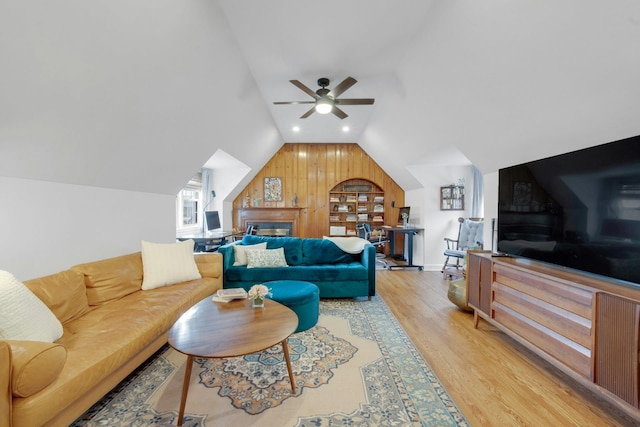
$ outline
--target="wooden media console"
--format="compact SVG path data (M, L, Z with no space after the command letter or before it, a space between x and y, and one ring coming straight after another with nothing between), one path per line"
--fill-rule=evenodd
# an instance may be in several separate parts
M474 310L474 320L476 328L480 319L484 319L568 375L640 421L640 287L630 284L522 258L494 257L484 251L470 251L467 269L468 279L468 303Z

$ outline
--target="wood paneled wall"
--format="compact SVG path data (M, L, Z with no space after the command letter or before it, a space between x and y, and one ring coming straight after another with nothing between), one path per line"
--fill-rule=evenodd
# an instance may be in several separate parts
M321 237L329 234L329 191L340 182L356 178L365 179L373 182L385 191L385 224L394 225L400 207L404 205L404 192L391 177L356 144L332 144L318 143L302 144L293 143L284 145L269 161L233 202L234 227L239 227L237 220L237 210L245 206L245 200L248 196L252 207L270 208L279 207L295 207L295 198L301 210L300 226L299 237ZM282 181L282 200L278 202L264 202L264 181L265 177L280 177ZM393 200L395 207L390 207Z

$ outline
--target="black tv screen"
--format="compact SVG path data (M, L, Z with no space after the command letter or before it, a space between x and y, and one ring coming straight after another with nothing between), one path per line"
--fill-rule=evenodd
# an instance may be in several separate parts
M591 273L640 284L640 136L626 139L510 167L500 169L497 234L497 251L504 254L529 258Z
M207 230L209 231L221 228L221 225L218 211L205 211L206 220L207 226Z

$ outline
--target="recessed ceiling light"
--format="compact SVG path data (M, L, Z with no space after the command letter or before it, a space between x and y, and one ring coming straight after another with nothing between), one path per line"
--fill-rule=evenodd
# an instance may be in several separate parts
M300 131L300 127L298 126L293 126L292 130L295 132L299 132Z
M348 125L347 127L346 125L342 127L342 131L345 132L349 132L350 129Z

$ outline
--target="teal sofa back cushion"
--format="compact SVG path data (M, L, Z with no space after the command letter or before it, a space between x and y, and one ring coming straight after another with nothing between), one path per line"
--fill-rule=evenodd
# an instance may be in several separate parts
M302 240L302 265L342 264L344 263L359 262L362 256L361 254L350 254L343 251L333 242L326 239L312 238L308 238Z
M273 237L249 235L245 235L242 240L242 245L252 245L264 242L267 242L267 249L271 249L284 248L285 256L288 265L293 266L301 265L302 259L302 239L298 237Z

